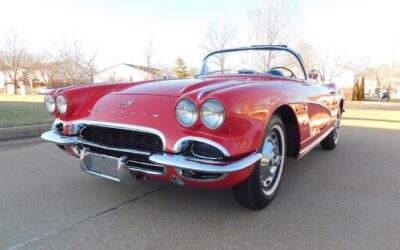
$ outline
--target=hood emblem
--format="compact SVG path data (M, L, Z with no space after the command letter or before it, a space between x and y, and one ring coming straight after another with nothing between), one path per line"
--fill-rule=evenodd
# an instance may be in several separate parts
M126 98L122 100L119 105L121 108L126 108L130 106L135 102L133 101L135 100Z

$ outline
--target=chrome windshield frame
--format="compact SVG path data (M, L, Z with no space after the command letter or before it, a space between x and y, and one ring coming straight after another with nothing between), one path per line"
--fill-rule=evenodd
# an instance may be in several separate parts
M201 67L199 74L196 75L196 79L198 77L211 76L207 74L206 73L206 66L208 58L216 54L223 53L227 53L240 51L253 50L275 50L286 51L292 54L298 61L300 65L302 71L304 75L304 79L302 78L298 78L298 80L302 80L307 81L308 79L307 73L305 69L303 60L301 56L295 51L289 48L285 45L254 45L256 46L246 47L234 48L215 51L210 53L203 59ZM236 74L239 75L247 75L245 74ZM260 76L260 74L256 74L258 76ZM247 74L250 75L254 75L254 74ZM232 75L234 74L230 74L228 75Z

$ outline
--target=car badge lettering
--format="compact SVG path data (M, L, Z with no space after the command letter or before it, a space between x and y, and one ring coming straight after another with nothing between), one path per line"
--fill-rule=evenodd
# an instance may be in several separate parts
M128 99L126 98L122 100L119 106L122 108L126 108L130 106L134 103L134 100L132 99Z

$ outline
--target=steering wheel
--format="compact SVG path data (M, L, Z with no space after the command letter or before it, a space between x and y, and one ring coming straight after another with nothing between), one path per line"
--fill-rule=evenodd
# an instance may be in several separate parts
M290 72L290 74L289 78L297 78L293 71L285 67L280 66L278 67L274 67L268 70L274 70L283 69L289 72Z

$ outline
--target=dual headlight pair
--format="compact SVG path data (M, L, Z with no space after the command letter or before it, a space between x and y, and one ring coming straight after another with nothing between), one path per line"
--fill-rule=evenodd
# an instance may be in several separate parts
M220 127L223 123L225 119L225 110L222 104L218 101L214 99L209 99L202 104L200 111L200 116L201 120L206 127L212 129L216 129ZM176 112L175 110L176 117L179 123L184 126L189 127L195 124L198 119L198 111L196 106L194 102L188 99L181 99L176 106Z
M44 101L46 109L49 113L53 113L56 109L57 107L58 113L59 113L63 115L64 114L67 112L67 101L65 97L61 95L58 96L56 100L50 95L46 95Z

